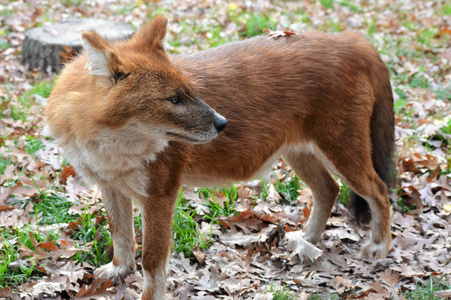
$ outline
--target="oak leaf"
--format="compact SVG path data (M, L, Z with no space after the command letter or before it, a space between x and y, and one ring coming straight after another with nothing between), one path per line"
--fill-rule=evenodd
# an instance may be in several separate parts
M294 30L287 27L282 26L284 25L279 24L276 30L273 30L271 26L269 30L263 28L263 32L266 33L275 39L276 38L280 37L293 35L297 35L297 34Z

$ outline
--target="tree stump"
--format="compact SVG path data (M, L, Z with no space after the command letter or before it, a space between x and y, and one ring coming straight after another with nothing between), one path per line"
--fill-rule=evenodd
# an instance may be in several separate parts
M52 71L57 72L61 70L63 64L69 60L82 49L81 32L88 30L94 30L104 37L113 41L130 38L134 32L134 28L130 25L102 19L96 19L89 18L85 19L73 19L66 22L58 23L49 26L33 28L27 31L25 35L25 39L22 48L22 64L26 66L29 71L39 67L44 72Z

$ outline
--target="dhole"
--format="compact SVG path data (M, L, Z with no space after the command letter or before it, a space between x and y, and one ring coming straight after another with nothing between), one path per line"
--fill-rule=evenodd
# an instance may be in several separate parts
M319 241L340 188L331 174L336 175L361 197L353 203L361 220L367 218L365 205L369 204L373 220L371 238L362 249L363 254L377 258L385 258L391 242L388 187L394 142L394 118L392 93L387 70L374 48L359 34L350 32L331 34L312 32L272 39L266 36L260 36L190 55L168 56L162 43L166 33L167 17L158 16L136 33L131 40L114 44L92 31L82 33L85 52L66 66L56 83L45 110L49 132L63 148L67 157L87 182L98 184L103 194L114 244L114 260L96 271L99 276L116 279L135 271L135 244L132 217L132 198L141 209L144 235L142 261L144 277L143 299L164 299L166 272L165 268L170 248L172 215L181 184L204 186L226 185L236 181L246 181L267 169L282 155L299 177L311 188L314 198L313 211L302 236L313 244Z

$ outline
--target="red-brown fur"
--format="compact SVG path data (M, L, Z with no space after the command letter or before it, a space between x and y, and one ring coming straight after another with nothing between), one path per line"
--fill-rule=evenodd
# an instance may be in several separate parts
M59 78L46 107L47 121L51 132L61 144L79 172L89 180L99 184L104 195L115 247L114 263L99 269L99 276L116 278L134 271L134 249L131 213L131 198L135 198L142 211L144 228L143 261L145 280L143 299L156 299L164 295L165 265L169 254L171 221L175 201L182 184L224 185L236 181L248 180L279 155L283 156L296 172L312 189L314 197L314 209L303 236L313 244L319 240L339 189L330 173L335 174L369 202L373 217L373 229L371 239L361 252L372 257L385 257L391 242L388 190L378 173L387 181L393 149L393 99L387 69L372 46L357 33L347 32L336 34L309 32L275 39L261 36L194 54L169 57L164 51L162 41L166 33L167 17L159 16L139 31L131 40L114 45L92 32L82 34L88 51L67 66ZM216 137L217 121L222 120L218 113L228 120L227 128ZM165 101L175 94L181 95L183 104ZM84 67L88 63L92 71Z

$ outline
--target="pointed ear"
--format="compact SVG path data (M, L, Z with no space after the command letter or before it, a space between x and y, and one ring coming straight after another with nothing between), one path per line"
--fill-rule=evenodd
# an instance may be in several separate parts
M89 61L86 66L89 70L91 74L100 76L111 77L113 76L113 70L115 69L115 65L119 64L118 58L114 50L114 46L111 42L106 39L102 38L99 34L94 31L86 31L82 33L82 38L84 46L88 54Z
M167 33L168 17L163 15L157 15L149 23L145 25L135 34L134 39L137 43L144 44L164 51L163 41L166 34Z

